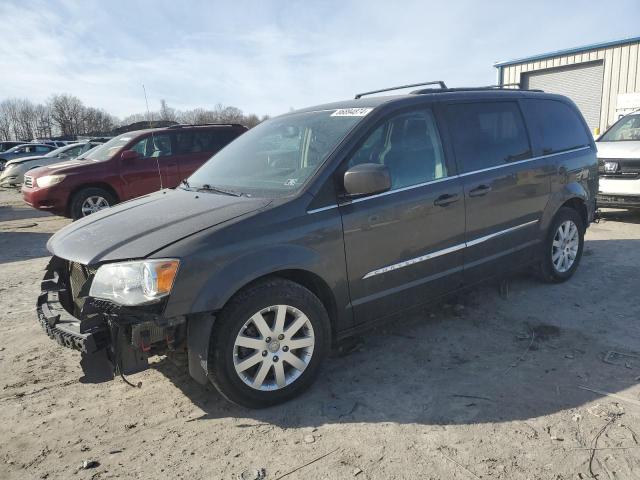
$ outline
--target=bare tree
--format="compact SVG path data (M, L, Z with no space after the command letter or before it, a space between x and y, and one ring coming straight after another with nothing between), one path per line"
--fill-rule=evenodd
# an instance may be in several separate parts
M198 108L182 111L169 107L165 100L161 99L159 111L131 114L121 121L103 110L85 106L79 98L69 94L55 94L44 104L35 104L27 99L11 98L0 101L0 140L14 139L28 141L38 138L42 139L60 136L71 138L85 134L110 134L116 126L152 120L173 121L191 124L222 123L240 123L250 128L269 118L268 116L259 117L254 114L245 115L240 109L218 103L212 109Z
M49 106L52 120L61 135L66 136L74 136L82 133L85 107L80 99L74 96L67 94L53 95L49 101Z
M0 103L0 139L7 140L13 138L12 133L11 123L9 115L8 104L9 100L5 100Z
M176 121L177 117L175 109L169 107L164 99L161 99L160 104L159 119L165 121Z

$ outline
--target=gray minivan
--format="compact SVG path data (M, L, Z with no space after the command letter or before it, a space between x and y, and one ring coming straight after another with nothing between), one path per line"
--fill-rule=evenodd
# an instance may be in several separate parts
M52 237L47 245L52 255L37 303L38 318L46 333L63 345L80 350L85 382L103 381L146 369L149 354L185 354L191 376L200 383L212 382L228 400L251 407L262 407L289 400L311 384L333 342L376 324L395 321L406 311L497 275L532 265L546 282L563 282L573 275L581 258L585 230L594 218L598 178L596 151L590 132L576 106L565 97L538 92L489 88L450 89L426 88L401 96L368 96L296 111L265 121L230 143L174 190L163 190L121 204L68 225Z

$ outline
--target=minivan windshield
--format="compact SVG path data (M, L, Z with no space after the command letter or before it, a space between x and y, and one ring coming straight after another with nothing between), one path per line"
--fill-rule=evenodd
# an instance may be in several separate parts
M189 178L187 184L189 188L224 191L224 190L251 195L282 196L297 190L314 174L334 148L345 136L371 109L340 109L287 114L264 122L243 134L216 154Z
M623 118L607 131L599 140L600 141L610 142L617 141L640 141L640 114L635 114Z
M111 159L115 154L119 153L122 148L134 138L133 133L125 133L113 138L105 143L84 154L82 158L87 158L96 161L105 161Z

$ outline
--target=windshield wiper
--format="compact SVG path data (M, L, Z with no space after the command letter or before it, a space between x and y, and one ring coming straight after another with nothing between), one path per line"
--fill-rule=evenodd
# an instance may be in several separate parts
M242 193L231 190L229 190L207 184L203 184L203 185L197 188L197 190L212 191L214 192L232 196L238 197L242 195Z

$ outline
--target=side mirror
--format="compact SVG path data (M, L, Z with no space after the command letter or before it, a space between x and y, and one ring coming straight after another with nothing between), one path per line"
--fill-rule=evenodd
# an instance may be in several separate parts
M139 153L133 150L125 150L127 151L123 151L121 155L121 159L124 161L130 161L139 158Z
M356 196L369 195L386 191L391 188L391 179L389 169L384 165L372 163L364 163L352 167L344 173L344 188L349 196Z

